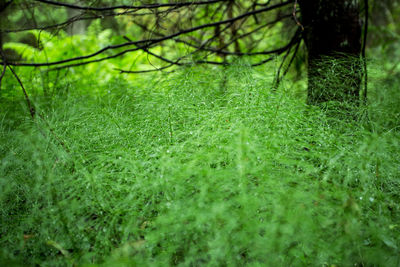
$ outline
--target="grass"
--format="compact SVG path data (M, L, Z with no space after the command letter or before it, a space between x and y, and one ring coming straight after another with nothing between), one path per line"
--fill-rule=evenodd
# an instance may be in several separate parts
M400 262L400 150L399 137L400 93L382 81L373 82L368 115L355 120L338 119L328 115L324 109L305 105L284 85L276 93L270 90L271 81L240 64L224 72L193 67L166 77L141 80L134 84L118 81L95 93L72 87L48 100L36 95L34 101L43 117L30 121L21 98L2 99L0 125L0 212L0 264L55 266L166 266L170 265L191 266L207 265L216 266L398 266Z

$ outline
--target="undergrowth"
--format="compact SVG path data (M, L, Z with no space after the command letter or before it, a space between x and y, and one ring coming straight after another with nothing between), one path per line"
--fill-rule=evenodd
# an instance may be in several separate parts
M363 110L356 119L337 119L328 115L324 109L305 105L292 94L286 83L276 92L271 92L271 79L264 79L246 67L238 65L224 71L189 68L162 78L155 76L132 85L121 80L110 83L109 87L94 93L70 85L68 92L59 93L49 100L36 95L33 99L42 118L30 119L21 98L2 99L0 123L0 201L1 221L0 230L1 264L56 266L166 266L170 265L193 266L398 266L400 262L400 205L399 92L378 83L374 84L367 115Z

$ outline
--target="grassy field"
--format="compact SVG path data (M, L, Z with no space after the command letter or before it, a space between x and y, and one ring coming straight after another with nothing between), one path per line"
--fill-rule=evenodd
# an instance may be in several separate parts
M370 84L371 93L368 108L356 112L355 119L333 105L326 107L309 107L284 82L278 91L272 93L270 80L243 66L236 66L224 71L189 68L165 77L156 76L145 78L133 84L115 81L97 90L96 85L83 89L71 84L66 86L50 99L34 94L32 98L41 116L31 121L22 97L1 97L0 102L0 221L0 265L83 266L316 266L400 266L400 93L396 85L400 81L377 80Z

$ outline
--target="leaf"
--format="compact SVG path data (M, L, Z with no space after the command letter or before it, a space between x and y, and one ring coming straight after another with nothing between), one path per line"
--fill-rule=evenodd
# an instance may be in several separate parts
M50 240L46 242L47 244L48 245L53 247L60 251L65 257L69 258L70 256L68 251L63 248L62 247L62 246L54 241Z
M398 248L396 244L393 240L393 239L390 238L386 236L382 235L381 234L380 238L386 246L387 246L393 249L398 250Z

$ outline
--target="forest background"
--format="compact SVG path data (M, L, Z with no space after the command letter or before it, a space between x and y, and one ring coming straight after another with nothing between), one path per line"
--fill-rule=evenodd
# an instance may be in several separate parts
M315 22L307 24L306 1L133 1L53 1L1 0L0 5L1 56L0 119L0 265L76 266L192 265L347 266L398 266L400 262L400 151L399 142L400 90L400 3L396 1L334 1L340 3L357 2L357 21L360 32L357 54L325 54L315 62L310 56L310 29ZM334 10L326 1L320 0L321 9ZM310 66L317 71L310 79Z

